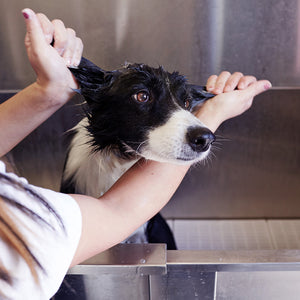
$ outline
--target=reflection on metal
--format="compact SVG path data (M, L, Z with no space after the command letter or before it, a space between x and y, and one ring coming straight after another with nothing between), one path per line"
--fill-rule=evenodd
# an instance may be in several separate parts
M184 299L188 300L197 299L201 300L204 299L214 299L215 279L215 272L204 272L198 269L182 266L175 266L171 265L173 266L168 266L168 273L164 276L150 276L149 280L150 290L150 295L149 299L162 300L180 300Z
M16 168L16 172L28 179L30 183L40 186L57 190L59 190L60 186L61 176L64 164L65 157L68 145L68 136L67 131L77 124L82 117L83 111L78 104L82 100L76 96L71 102L67 104L45 122L36 130L15 147L10 153L10 155L14 162ZM0 104L15 93L0 93Z
M166 273L166 248L165 244L120 244L99 254L72 268L69 272L69 274L77 274L96 275L103 274L118 275L122 274L131 275L161 275ZM101 265L101 271L99 268L95 268L95 265Z
M77 275L83 275L85 287L86 300L103 299L151 299L160 300L170 299L174 300L191 299L274 299L278 300L295 299L295 295L300 292L300 285L295 283L300 277L300 250L234 251L166 251L165 245L129 245L123 244L115 247L69 270L68 280ZM275 291L280 287L281 291L276 298L270 297ZM82 295L83 291L76 290L78 294ZM77 299L75 294L73 299Z
M211 251L173 250L169 250L167 254L167 266L181 265L185 268L195 268L204 272L243 272L247 271L251 272L258 271L300 271L300 250L264 250L242 251Z
M177 70L186 75L193 81L204 84L208 76L221 70L238 71L254 75L260 78L265 77L271 80L274 86L299 86L300 79L299 64L299 31L299 0L282 0L274 2L273 0L225 0L192 0L188 1L174 0L113 0L67 0L63 1L55 0L49 1L27 0L26 5L44 13L51 18L62 18L67 26L75 28L85 45L85 56L104 68L114 69L126 61L147 63L155 66L160 64L171 71ZM9 89L22 88L35 78L27 61L23 43L25 31L22 17L20 12L24 5L24 0L3 0L0 4L0 10L5 11L5 15L0 21L0 36L1 44L0 63L2 67L0 75L0 89Z
M300 249L300 219L271 219L265 220L259 219L251 220L247 219L229 220L181 220L176 220L168 221L169 225L172 230L179 250L272 250L295 249Z
M208 21L210 26L206 26L209 28L209 37L211 53L209 57L212 74L218 74L222 68L222 63L224 50L225 36L224 37L225 31L224 23L225 13L225 1L212 0L208 9L210 17Z
M299 283L300 279L300 272L237 272L235 273L225 272L223 273L217 273L217 286L215 298L217 300L264 300L268 299L281 300L299 300L300 287Z
M242 219L238 220L173 220L173 232L179 250L270 250L274 249L272 238L268 227L268 223L264 220L247 220Z

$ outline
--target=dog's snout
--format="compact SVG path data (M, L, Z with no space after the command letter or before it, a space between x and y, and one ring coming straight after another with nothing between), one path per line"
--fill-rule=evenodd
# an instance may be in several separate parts
M215 136L209 129L201 127L190 127L187 132L187 139L188 143L193 150L197 152L203 152L207 151L209 147L215 140Z

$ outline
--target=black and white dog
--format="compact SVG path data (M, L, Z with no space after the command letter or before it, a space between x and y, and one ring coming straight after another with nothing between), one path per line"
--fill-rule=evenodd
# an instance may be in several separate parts
M106 192L123 173L142 157L161 162L169 162L178 164L195 163L203 159L208 155L211 145L215 140L213 133L200 122L192 113L194 107L215 96L209 93L201 86L188 84L185 78L176 72L168 73L162 67L152 68L143 64L130 64L121 69L112 71L104 71L83 57L79 67L71 70L81 86L78 92L82 94L87 104L87 115L73 130L73 136L64 169L61 191L69 193L81 193L97 197ZM175 243L170 231L162 217L158 214L140 230L142 234L136 234L128 240L139 242L166 242L169 249L175 249Z

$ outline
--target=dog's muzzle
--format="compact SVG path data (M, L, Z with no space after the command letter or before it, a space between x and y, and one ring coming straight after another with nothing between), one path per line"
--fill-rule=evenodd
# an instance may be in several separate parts
M200 153L200 152L204 152L208 150L210 146L216 139L215 135L208 129L204 127L189 127L187 131L186 138L189 145L192 149L194 151Z

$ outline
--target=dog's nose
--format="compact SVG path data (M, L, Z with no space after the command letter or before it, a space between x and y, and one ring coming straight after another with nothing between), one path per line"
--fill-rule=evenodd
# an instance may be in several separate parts
M201 127L189 127L187 133L187 139L188 143L193 150L197 152L203 152L207 151L210 145L214 142L216 138L215 136L209 129Z

